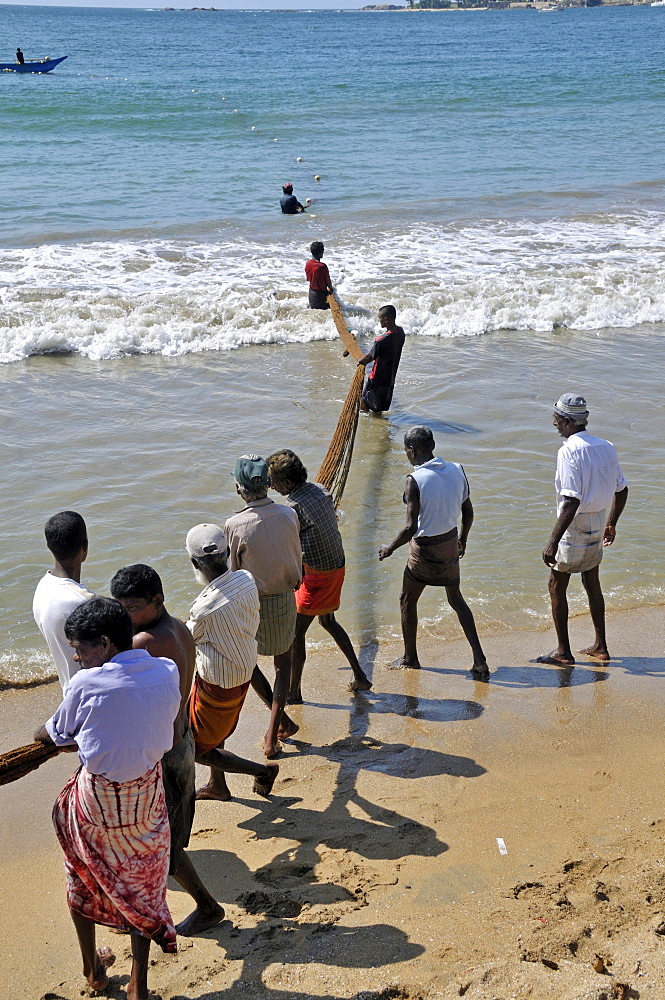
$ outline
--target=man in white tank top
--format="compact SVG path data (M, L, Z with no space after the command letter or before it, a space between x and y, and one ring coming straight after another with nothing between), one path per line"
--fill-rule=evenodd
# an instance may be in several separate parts
M488 680L489 670L478 636L473 616L460 591L459 560L464 554L474 514L470 499L468 482L462 466L434 456L434 439L430 428L416 425L405 434L404 443L406 456L415 469L406 479L405 501L407 505L406 525L390 545L384 546L379 550L379 560L386 559L397 548L409 542L409 552L400 599L402 629L405 648L401 666L420 669L416 646L418 600L426 585L445 586L448 603L455 612L473 651L472 675L477 679ZM458 537L457 524L461 514L461 532Z

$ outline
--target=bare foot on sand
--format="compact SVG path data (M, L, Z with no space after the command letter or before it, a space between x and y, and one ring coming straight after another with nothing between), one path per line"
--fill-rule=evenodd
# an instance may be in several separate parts
M176 926L176 931L178 935L185 936L193 936L219 924L225 919L225 913L224 909L220 904L216 904L215 908L205 909L198 907L187 917Z
M551 651L551 653L537 657L535 662L558 666L575 666L575 661L572 656L568 657L561 654L557 650Z
M418 659L410 660L405 656L403 656L389 664L393 669L398 668L421 669L421 665Z
M109 978L105 971L115 963L116 957L109 947L97 948L97 966L92 974L88 978L88 983L89 987L92 991L99 992L106 990L109 984Z
M292 705L303 705L303 700L301 692L289 693L287 700L287 704Z
M611 659L610 655L606 647L592 646L578 651L580 655L588 656L600 660L598 661L606 662Z
M231 792L224 782L224 786L215 785L211 782L196 790L195 800L205 800L230 801L232 797Z
M490 672L487 663L474 664L471 669L472 676L475 680L488 681L490 677Z
M265 757L270 760L277 758L281 753L283 749L282 745L278 739L273 745L264 740L263 751Z
M279 765L276 764L272 765L265 765L270 773L266 776L257 776L254 781L253 790L255 793L267 798L270 796L273 786L279 771Z
M162 997L152 990L148 990L145 994L141 992L136 992L127 987L127 1000L162 1000Z
M299 730L299 725L290 719L283 718L282 723L278 731L278 740L292 738Z
M369 679L363 674L362 678L356 678L348 685L348 689L350 692L367 691L372 689L372 685Z

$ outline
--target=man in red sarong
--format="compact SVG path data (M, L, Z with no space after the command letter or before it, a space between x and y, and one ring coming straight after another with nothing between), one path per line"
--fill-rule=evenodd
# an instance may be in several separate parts
M149 1000L147 980L150 940L154 940L166 952L176 952L176 933L166 901L170 848L169 826L161 773L161 757L172 745L174 721L180 706L179 673L173 660L152 656L144 649L132 649L133 626L127 612L116 600L96 598L79 606L65 622L65 632L80 665L57 712L35 734L35 739L68 750L78 750L81 765L57 798L53 812L54 827L65 856L68 904L81 949L84 974L91 990L105 990L109 982L106 970L116 959L109 949L95 949L95 924L130 932L133 961L127 992L128 1000Z
M306 634L314 618L318 616L320 624L332 637L348 661L355 677L348 689L354 692L370 690L371 683L362 669L347 633L335 617L335 611L339 609L345 572L345 556L333 499L322 485L307 481L307 470L297 455L288 448L270 455L267 461L271 486L277 492L286 497L286 504L294 509L298 516L303 557L303 579L296 593L296 631L292 649L290 690L288 700L290 704L302 704L301 680L306 658Z

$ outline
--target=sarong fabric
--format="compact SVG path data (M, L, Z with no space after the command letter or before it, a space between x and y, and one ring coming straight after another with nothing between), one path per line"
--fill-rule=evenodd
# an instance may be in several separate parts
M442 535L415 537L411 539L406 571L415 581L432 586L449 586L460 585L459 550L458 533L456 527Z
M295 637L296 619L296 600L293 590L280 594L260 596L260 622L256 637L259 655L268 656L279 655L288 651L292 644Z
M569 574L587 571L596 567L600 564L603 556L603 540L606 521L606 510L594 512L587 512L576 515L568 529L564 533L559 543L554 569Z
M235 731L250 682L231 688L223 688L204 680L196 673L189 705L190 723L194 737L197 756L219 746Z
M162 757L162 772L171 838L169 875L174 875L182 852L188 845L194 818L196 786L195 781L195 745L191 727L188 727L183 739Z
M166 900L170 847L169 828L160 762L154 767L137 779L120 783L92 774L82 767L71 777L58 797L53 810L53 821L58 839L64 852L68 903L71 910L96 923L120 930L134 931L152 939L166 952L176 953L176 933Z
M297 612L304 615L313 616L327 615L339 609L341 600L341 591L345 576L345 566L332 570L316 570L303 563L303 577L300 587L295 591Z

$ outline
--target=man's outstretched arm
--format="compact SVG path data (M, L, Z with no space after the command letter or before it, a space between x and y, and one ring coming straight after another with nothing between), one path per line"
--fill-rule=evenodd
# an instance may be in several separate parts
M412 476L407 477L405 494L407 507L406 516L406 524L390 545L380 547L379 560L381 561L391 555L395 549L407 543L416 534L420 509L420 498L418 485Z

